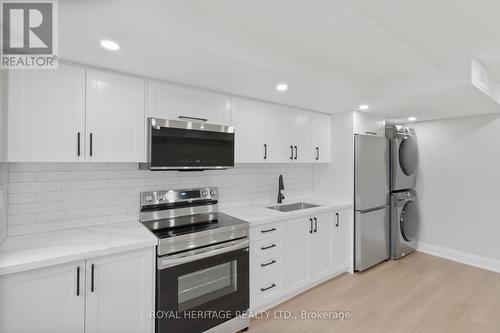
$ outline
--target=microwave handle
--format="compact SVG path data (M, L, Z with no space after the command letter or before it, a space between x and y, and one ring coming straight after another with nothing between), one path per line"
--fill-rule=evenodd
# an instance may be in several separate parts
M249 240L244 240L246 241L239 242L233 245L227 246L204 252L188 256L177 258L158 258L158 269L159 270L186 263L225 253L233 251L240 249L247 248L249 245Z
M205 118L190 117L188 116L178 116L179 119L185 119L196 120L205 122L209 120Z

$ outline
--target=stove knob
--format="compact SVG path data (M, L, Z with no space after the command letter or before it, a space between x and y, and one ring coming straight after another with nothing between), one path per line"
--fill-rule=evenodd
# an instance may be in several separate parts
M213 197L214 196L216 195L216 191L215 190L211 190L210 193Z
M204 190L204 192L203 190L201 194L204 198L205 197L208 195L208 191Z
M145 199L146 201L147 202L152 202L154 199L154 197L150 195L148 195L148 197L147 195Z
M158 194L156 198L158 201L161 201L165 199L165 195L163 194Z

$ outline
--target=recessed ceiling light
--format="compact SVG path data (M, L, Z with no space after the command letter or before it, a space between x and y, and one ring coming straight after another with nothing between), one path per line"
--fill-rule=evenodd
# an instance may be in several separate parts
M100 45L104 48L109 50L116 51L120 49L120 46L116 42L108 40L101 40L100 43Z
M409 121L415 121L418 119L416 117L412 116L413 117L409 117L408 120Z
M364 104L359 106L359 110L367 110L369 107L369 105Z
M278 90L280 92L284 92L288 90L288 84L284 83L280 83L276 85L276 90Z

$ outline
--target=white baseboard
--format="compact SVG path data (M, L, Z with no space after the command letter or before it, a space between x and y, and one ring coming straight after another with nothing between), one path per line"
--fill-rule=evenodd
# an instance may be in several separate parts
M425 243L419 243L417 247L417 251L458 262L468 265L484 269L500 273L500 260L497 260L457 250L439 246Z

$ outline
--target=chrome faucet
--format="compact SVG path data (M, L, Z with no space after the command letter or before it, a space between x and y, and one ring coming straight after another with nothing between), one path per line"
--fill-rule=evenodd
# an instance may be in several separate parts
M285 189L284 188L283 176L281 174L279 177L278 192L277 203L280 204L281 204L283 199L285 199L285 196L280 192Z

